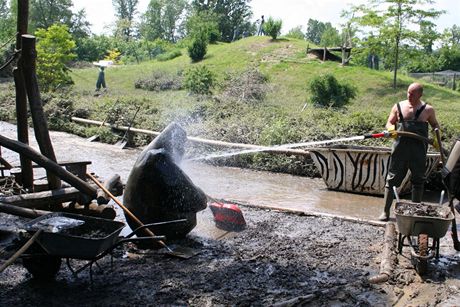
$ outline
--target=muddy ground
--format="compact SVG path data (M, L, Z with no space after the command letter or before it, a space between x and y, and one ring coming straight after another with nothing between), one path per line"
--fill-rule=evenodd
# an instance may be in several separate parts
M125 244L123 250L116 250L111 268L109 255L99 261L100 268L94 267L93 280L91 284L88 269L74 276L63 262L55 282L38 282L17 262L0 274L0 306L88 306L117 305L126 306L153 305L198 306L239 305L318 306L332 305L343 306L361 306L396 305L431 306L437 305L454 306L460 303L458 293L459 258L455 253L441 257L440 261L430 263L430 270L423 279L418 276L408 260L408 251L397 257L398 261L394 275L389 282L378 285L368 284L368 278L375 275L379 269L380 254L383 244L384 228L327 217L313 217L243 206L248 229L238 233L223 232L218 239L206 236L205 228L214 226L209 208L199 213L198 226L185 240L167 243L198 249L201 253L187 260L166 256L159 250L141 250L130 244ZM442 242L442 249L452 250L450 239ZM84 262L72 260L73 265L80 265Z

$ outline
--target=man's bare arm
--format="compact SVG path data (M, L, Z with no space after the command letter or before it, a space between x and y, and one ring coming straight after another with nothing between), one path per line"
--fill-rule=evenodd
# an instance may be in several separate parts
M439 124L436 117L434 108L430 107L427 111L429 111L429 116L427 120L430 125L433 128L431 129L440 128Z
M393 126L397 123L398 119L398 113L396 103L391 110L386 124L386 129L388 129L392 126Z

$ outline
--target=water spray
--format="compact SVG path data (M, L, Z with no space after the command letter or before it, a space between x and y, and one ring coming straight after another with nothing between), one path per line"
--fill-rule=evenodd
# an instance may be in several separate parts
M295 148L329 144L334 143L350 141L355 141L367 139L374 138L390 137L395 138L398 136L403 136L415 138L428 143L432 145L432 141L424 137L414 133L402 131L384 131L380 133L370 134L326 140L287 144L272 146L261 146L257 148L217 154L210 155L189 159L189 161L209 160L216 158L222 158L234 156L243 154L270 151L278 149L290 149Z

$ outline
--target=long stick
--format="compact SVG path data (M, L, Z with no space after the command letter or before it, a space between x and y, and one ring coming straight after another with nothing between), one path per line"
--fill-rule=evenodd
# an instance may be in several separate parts
M91 174L87 173L87 177L89 178L111 198L116 204L122 208L124 212L140 226L144 226L144 224L126 207L108 190L93 176ZM144 231L150 236L155 238L155 234L149 229L144 227ZM172 251L162 240L158 240L159 243L169 251L172 252Z
M17 252L3 264L0 268L0 273L2 272L10 265L20 256L34 243L43 230L41 229L39 229Z

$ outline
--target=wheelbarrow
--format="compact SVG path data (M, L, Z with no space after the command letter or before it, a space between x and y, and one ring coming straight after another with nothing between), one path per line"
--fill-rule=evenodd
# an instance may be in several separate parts
M145 228L159 224L184 222L187 220L177 220L143 225L133 231L125 237L119 235L125 226L123 222L67 213L57 212L44 215L26 223L23 228L27 233L26 237L33 235L35 242L21 256L25 268L37 279L54 279L61 266L61 259L66 259L67 265L74 276L89 266L90 270L90 278L92 283L92 265L98 260L109 254L117 247L126 242L155 241L164 240L164 236L133 237ZM76 270L70 265L70 259L86 260L89 262Z
M454 217L449 207L432 204L405 202L400 201L397 197L397 202L394 210L399 233L398 240L398 251L401 255L404 246L410 247L411 253L411 260L418 274L423 275L427 272L428 261L433 258L439 258L439 246L440 238L445 236Z

